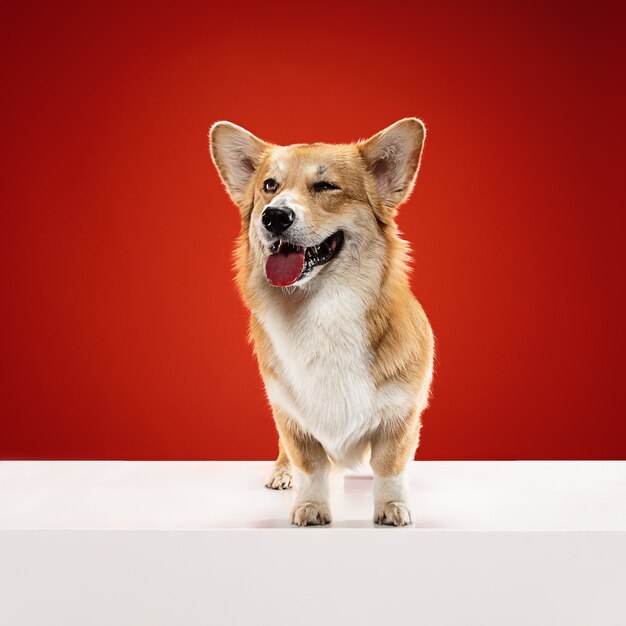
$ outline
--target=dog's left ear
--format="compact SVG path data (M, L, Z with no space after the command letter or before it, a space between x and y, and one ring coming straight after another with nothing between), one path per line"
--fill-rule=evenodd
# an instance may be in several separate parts
M256 137L245 129L229 122L222 121L214 124L210 129L209 136L211 156L231 198L241 209L244 202L245 193L259 164L262 156L269 145Z
M370 172L374 175L379 196L384 206L389 209L394 209L407 199L412 191L418 172L425 134L425 126L418 118L406 118L397 122L365 141L359 144L359 148Z

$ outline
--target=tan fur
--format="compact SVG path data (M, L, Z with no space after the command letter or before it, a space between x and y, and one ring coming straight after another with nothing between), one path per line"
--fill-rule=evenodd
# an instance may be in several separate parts
M251 313L250 334L266 386L277 382L287 397L297 400L297 392L290 385L285 368L263 320L279 311L284 320L300 319L320 290L320 281L353 281L361 288L370 378L377 393L387 390L413 399L400 416L392 408L380 418L378 425L351 444L355 450L371 450L371 464L376 476L387 478L399 477L418 446L422 412L427 405L433 365L434 338L424 311L410 291L408 276L408 246L399 236L394 217L397 208L411 193L419 165L424 131L422 123L412 118L394 124L366 142L346 145L315 144L280 147L263 142L239 127L224 122L214 125L210 134L212 156L229 193L241 210L242 226L236 249L237 285ZM304 209L308 228L318 239L304 245L314 245L346 223L350 239L338 256L301 287L274 288L265 280L264 265L268 252L257 231L261 214L270 199L261 186L266 178L279 178L282 188L295 196ZM305 476L323 476L331 462L323 445L281 406L273 404L273 413L280 437L279 455L267 486L280 489L291 485L290 463ZM300 525L326 523L331 520L328 505L322 497L319 502L297 502L291 520ZM376 520L400 526L411 519L405 501L377 503ZM339 192L313 193L311 185L322 177L341 187Z

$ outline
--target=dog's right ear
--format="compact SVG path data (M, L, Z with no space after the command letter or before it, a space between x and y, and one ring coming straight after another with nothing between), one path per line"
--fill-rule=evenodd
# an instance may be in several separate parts
M256 137L246 130L230 122L220 121L212 126L209 133L210 150L212 158L223 182L230 196L239 207L243 206L246 190L254 175L263 154L269 145Z

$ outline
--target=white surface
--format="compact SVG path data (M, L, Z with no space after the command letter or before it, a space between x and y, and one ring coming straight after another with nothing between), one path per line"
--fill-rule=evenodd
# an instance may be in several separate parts
M297 531L288 521L294 490L278 492L263 488L263 481L272 464L268 462L0 462L0 529L219 529L282 528ZM626 462L523 462L413 462L410 469L410 480L416 529L513 530L626 530ZM369 528L381 530L372 523L373 504L371 475L351 473L345 476L343 488L340 477L334 477L333 492L334 528Z
M626 622L624 591L626 584L626 463L572 462L459 463L417 462L411 468L416 526L408 529L378 528L372 524L371 478L348 476L344 493L336 488L333 528L295 529L287 524L291 493L267 491L262 485L269 463L4 462L0 464L0 624L10 626L185 626L216 625L235 626L423 624L427 626L623 626Z

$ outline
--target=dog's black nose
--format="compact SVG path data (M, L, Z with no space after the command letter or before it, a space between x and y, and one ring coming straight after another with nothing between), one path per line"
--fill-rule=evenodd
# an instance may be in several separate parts
M295 217L294 211L284 206L280 206L278 207L269 207L264 210L261 219L264 227L270 232L276 235L280 234L287 230L293 222Z

